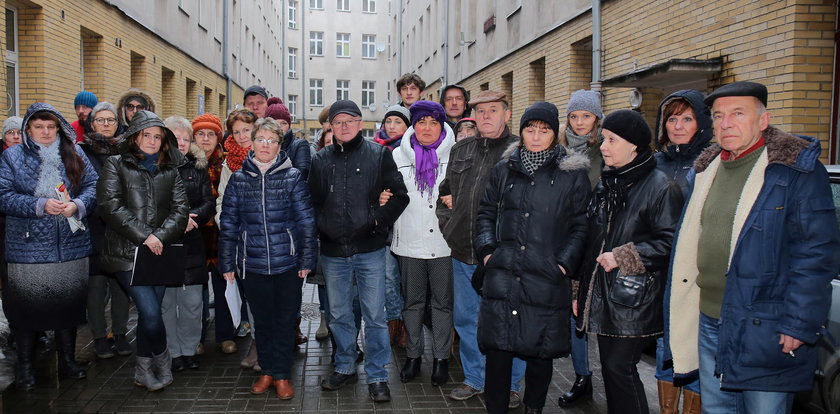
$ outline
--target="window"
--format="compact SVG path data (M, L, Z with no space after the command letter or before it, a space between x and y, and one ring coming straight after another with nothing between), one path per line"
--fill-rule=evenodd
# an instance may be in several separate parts
M323 56L323 32L310 32L310 55L315 56Z
M290 47L288 50L288 78L293 79L297 78L296 71L297 48Z
M362 11L364 12L371 13L375 13L376 11L376 1L374 0L362 0Z
M362 81L362 98L361 102L363 107L366 107L372 104L375 104L375 81Z
M336 57L350 57L350 33L337 33L336 38Z
M376 39L375 35L370 35L362 34L362 58L368 58L372 59L376 57L376 50L375 39Z
M291 117L292 123L296 122L296 111L298 95L288 95L287 103L287 107L291 115Z
M375 139L374 138L375 130L371 129L363 129L362 131L362 135L364 139L371 140Z
M350 80L336 80L336 100L349 100L349 92L350 86L349 88Z
M309 1L310 9L323 9L323 0L311 0Z
M297 2L295 1L290 1L288 7L288 27L291 29L296 29L296 20Z
M18 30L17 9L5 8L5 31L6 29L5 56L6 94L8 107L5 112L7 116L17 116L19 112L18 104L19 100L19 82L18 59Z
M309 101L311 106L323 106L323 79L310 79L310 90L309 88L310 97Z
M337 5L336 7L338 11L350 11L350 0L337 0Z

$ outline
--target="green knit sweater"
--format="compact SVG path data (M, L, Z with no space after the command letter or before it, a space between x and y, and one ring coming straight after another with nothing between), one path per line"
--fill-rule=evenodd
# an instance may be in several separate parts
M728 161L722 161L703 206L697 258L699 274L696 283L701 288L700 297L700 311L710 317L719 318L726 280L726 274L730 257L731 241L734 219L738 202L744 186L763 149L763 146L741 158Z

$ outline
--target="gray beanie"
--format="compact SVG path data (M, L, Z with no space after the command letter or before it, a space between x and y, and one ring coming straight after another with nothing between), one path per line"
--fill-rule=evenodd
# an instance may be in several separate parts
M5 136L6 133L12 130L16 129L21 130L23 118L16 116L11 116L4 121L3 126L3 132L2 136Z
M567 118L571 112L580 110L587 111L595 115L597 118L602 120L604 116L602 110L600 100L600 93L593 91L580 89L574 92L571 97L569 103L566 113Z

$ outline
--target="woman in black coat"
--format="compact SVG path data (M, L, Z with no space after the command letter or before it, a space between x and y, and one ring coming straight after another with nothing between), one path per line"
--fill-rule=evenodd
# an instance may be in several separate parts
M479 347L486 355L485 399L489 413L507 412L508 407L512 361L515 356L527 361L525 403L527 413L541 413L551 380L553 359L567 355L570 350L569 326L571 302L569 274L575 274L585 245L586 233L586 208L590 187L587 176L588 160L585 155L567 153L557 140L559 125L557 110L553 103L539 102L528 108L523 115L520 124L521 141L510 149L511 154L494 166L479 209L474 247L486 266L478 328Z
M604 117L601 150L605 165L589 206L590 228L585 259L580 272L581 282L578 303L581 307L578 321L579 329L597 334L609 413L648 413L645 391L636 369L642 350L663 332L663 296L666 274L674 232L683 204L683 196L678 186L658 169L650 147L652 133L640 114L628 110L621 110Z

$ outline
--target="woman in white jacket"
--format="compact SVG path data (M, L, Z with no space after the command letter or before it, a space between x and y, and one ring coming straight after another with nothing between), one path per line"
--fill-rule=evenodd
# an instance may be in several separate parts
M439 229L435 208L439 186L445 176L451 148L455 143L454 133L446 123L444 108L440 104L430 101L418 101L410 107L412 125L403 136L410 138L393 151L394 159L409 191L410 203L395 223L391 250L399 259L402 294L404 298L403 317L408 337L407 357L400 376L402 382L411 381L420 371L421 357L424 352L423 324L427 291L431 292L431 308L433 356L432 385L444 384L448 377L448 363L452 342L452 326L453 290L451 252Z

